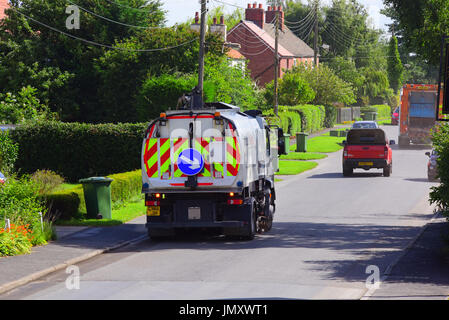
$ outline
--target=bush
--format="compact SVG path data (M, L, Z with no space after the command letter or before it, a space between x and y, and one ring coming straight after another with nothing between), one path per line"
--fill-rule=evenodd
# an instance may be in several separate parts
M433 145L435 149L439 156L437 160L438 170L438 175L440 179L440 184L437 186L431 187L430 198L430 203L433 204L434 203L440 207L447 218L449 218L449 124L445 123L444 125L439 126L437 130L434 129L432 132L432 137Z
M31 177L31 179L37 183L39 187L39 194L48 194L52 192L53 191L65 181L62 177L50 170L37 170Z
M298 112L301 116L302 123L301 127L303 132L310 132L308 133L315 132L321 130L324 126L325 117L326 115L324 106L308 105L298 105L300 106L288 107L292 110Z
M14 169L14 165L18 155L18 144L14 143L11 139L7 130L6 132L1 131L0 134L0 171L8 175L12 173Z
M324 127L327 128L333 128L337 120L337 110L334 106L330 105L326 105L325 108L325 114Z
M0 187L0 221L7 219L10 219L11 223L18 225L23 225L28 224L33 226L37 223L40 223L40 218L39 213L44 211L44 207L38 195L38 185L27 177L23 177L20 179L16 179L11 177L6 180L3 186Z
M45 122L28 123L15 129L10 134L13 141L19 145L19 151L16 166L20 168L23 173L32 173L39 169L45 168L61 175L71 182L77 182L81 178L93 176L102 176L115 173L124 172L140 168L141 147L144 134L147 127L146 123L132 124L100 124L96 125L75 123Z
M299 113L295 112L289 108L285 107L280 107L278 112L280 119L281 123L281 127L286 134L294 135L298 132L301 132L301 117Z
M377 117L379 119L383 119L390 118L391 116L391 109L389 105L372 105L374 106L370 106L375 109L378 114Z

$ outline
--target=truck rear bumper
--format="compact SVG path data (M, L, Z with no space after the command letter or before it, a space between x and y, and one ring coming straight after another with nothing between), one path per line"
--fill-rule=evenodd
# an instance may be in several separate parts
M379 169L384 168L388 165L387 160L383 159L347 159L343 161L343 166L347 168L354 168L352 169L359 168L366 169L375 168Z
M164 229L199 228L241 228L247 223L243 221L229 221L207 222L203 222L199 221L197 222L183 222L161 223L146 223L146 228Z

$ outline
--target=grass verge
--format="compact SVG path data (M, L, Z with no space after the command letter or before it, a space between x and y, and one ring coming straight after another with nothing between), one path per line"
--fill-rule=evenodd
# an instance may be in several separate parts
M280 160L279 162L279 166L280 170L275 174L278 175L295 175L314 168L319 164L317 162L309 161L298 161L284 160Z
M289 154L280 156L280 160L313 160L322 159L327 157L327 155L322 153L302 152L296 152L296 145L291 145Z
M329 133L324 134L324 135L312 138L307 141L307 148L308 152L315 153L330 153L338 151L343 148L342 142L347 138L345 137L334 137L329 135Z

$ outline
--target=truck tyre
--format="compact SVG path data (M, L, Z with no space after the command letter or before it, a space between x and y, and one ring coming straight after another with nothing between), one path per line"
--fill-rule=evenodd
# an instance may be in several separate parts
M248 224L244 227L243 228L243 233L242 235L245 240L253 240L257 231L257 227L256 210L255 201L253 197L251 197L250 200L251 205L249 206L248 215L249 221L248 219Z
M385 177L389 177L392 172L392 164L389 165L388 164L385 168L384 166L383 172L383 176Z
M343 176L347 177L348 176L352 175L353 173L353 168L350 168L343 166Z

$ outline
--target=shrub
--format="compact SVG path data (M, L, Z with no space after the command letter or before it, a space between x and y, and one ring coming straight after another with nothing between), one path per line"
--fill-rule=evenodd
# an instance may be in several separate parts
M279 114L278 112L281 122L281 128L283 129L284 133L287 133L291 135L295 135L296 133L301 131L301 117L299 113L295 112L289 108L287 107L280 107L279 110Z
M326 114L324 106L308 105L297 105L299 106L289 107L289 109L298 112L301 116L302 123L301 127L303 132L315 132L321 130L324 126L324 122Z
M28 123L15 129L10 134L13 141L19 145L19 151L16 166L21 168L23 173L32 173L39 169L45 168L63 176L70 182L77 182L81 178L93 176L102 176L115 173L124 172L140 168L140 159L143 136L147 127L146 123L132 124L100 124L96 125L75 123L46 122Z
M8 131L4 132L2 131L0 134L0 171L8 175L12 173L14 168L14 165L18 155L18 144L14 143L11 139L9 135Z
M433 204L434 203L440 207L444 211L445 216L449 218L449 124L445 123L444 125L439 126L437 130L434 129L432 132L432 137L433 145L435 149L439 156L437 160L438 170L438 175L440 179L440 184L437 186L431 187L430 198L430 203Z
M374 106L370 106L375 109L377 113L378 113L377 118L380 119L390 118L391 114L391 109L389 105L372 105Z
M334 106L330 105L326 105L325 108L325 114L324 127L327 128L333 128L336 122L337 118L337 110Z
M44 212L44 207L41 200L38 195L38 185L27 177L23 177L20 179L9 177L0 189L0 220L10 219L11 222L17 225L23 225L28 224L33 226L40 221L39 212Z
M39 187L39 194L49 194L64 182L64 180L62 177L50 170L37 170L31 177L31 179L37 183Z

